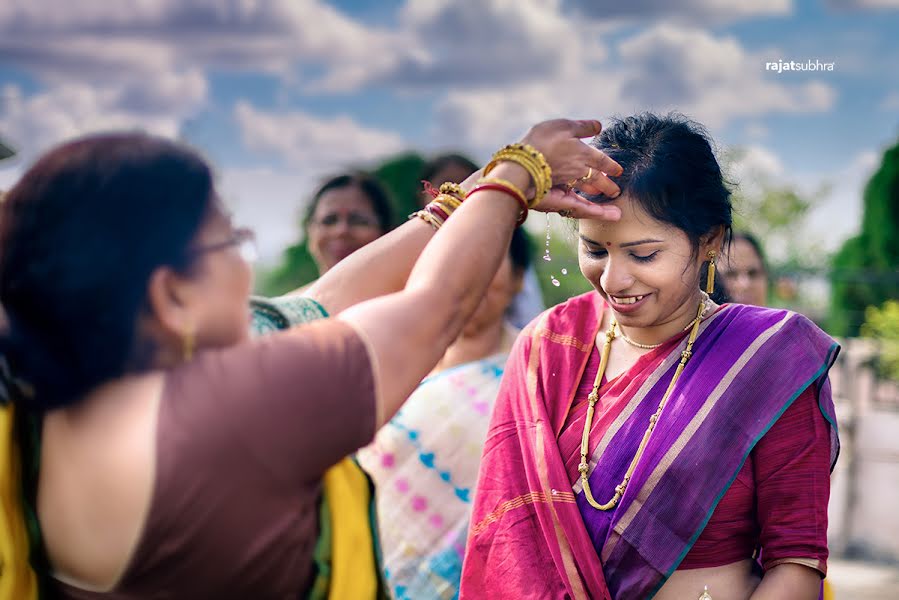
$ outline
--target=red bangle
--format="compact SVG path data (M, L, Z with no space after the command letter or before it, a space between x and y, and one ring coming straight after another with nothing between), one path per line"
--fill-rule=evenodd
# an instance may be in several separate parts
M514 190L502 184L492 182L490 183L482 183L477 185L469 191L466 197L467 198L476 192L483 190L490 190L503 192L513 198L514 198L521 208L521 212L515 226L519 226L524 223L527 217L528 211L527 203L522 201L521 195Z
M425 209L439 217L444 222L449 218L449 214L444 210L442 206L435 202L430 202Z

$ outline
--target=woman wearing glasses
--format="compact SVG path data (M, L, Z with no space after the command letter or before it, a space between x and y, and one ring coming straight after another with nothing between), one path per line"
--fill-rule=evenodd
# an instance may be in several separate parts
M530 208L568 211L575 217L617 218L618 208L595 205L551 185L580 180L587 193L617 194L617 186L603 173L618 174L621 167L578 139L598 133L598 122L555 120L537 125L521 140L534 148L508 148L497 154L491 180L473 188L461 206L447 199L333 267L307 292L332 318L251 341L248 336L251 269L238 249L247 236L236 231L220 205L207 163L176 143L138 134L94 136L68 143L48 153L25 173L0 208L0 298L9 322L0 335L3 390L18 413L24 443L41 436L35 453L27 446L23 455L40 461L25 468L25 491L40 524L51 585L67 598L336 596L362 598L377 594L376 580L358 571L342 575L338 550L319 542L340 539L342 525L325 517L319 501L327 470L367 443L442 356L478 304L505 253L516 221ZM333 550L334 562L317 561ZM350 554L367 554L361 544Z

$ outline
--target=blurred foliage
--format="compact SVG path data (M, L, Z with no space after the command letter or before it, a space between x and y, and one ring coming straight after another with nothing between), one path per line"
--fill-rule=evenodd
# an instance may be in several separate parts
M863 336L873 338L881 343L881 351L877 359L877 367L881 374L899 382L899 300L888 300L879 307L870 305L865 311L865 321L860 328Z
M559 216L533 212L529 217L529 226L534 247L533 261L545 306L550 307L565 301L574 296L593 289L591 284L583 277L579 269L577 254L577 245L576 222ZM550 221L549 248L548 256L552 260L547 260L546 229L547 217Z
M810 213L831 190L831 186L823 185L808 193L801 191L795 184L776 181L770 176L760 171L748 172L743 181L739 181L732 187L733 223L735 230L748 231L757 237L765 250L773 280L781 273L824 269L827 265L830 257L820 247L806 237L796 234L804 229ZM734 148L725 153L722 161L725 172L732 170L733 165L744 158L746 151L740 148Z
M421 186L418 175L423 169L425 162L420 155L413 153L405 153L390 158L379 164L370 172L386 187L392 202L395 226L403 222L406 216L418 209L417 193ZM319 273L304 240L284 250L280 264L268 272L262 274L257 283L257 292L267 296L276 296L303 286L315 280ZM299 230L303 226L299 219L296 225ZM314 190L309 190L308 197L312 196Z
M836 335L853 336L858 334L867 315L866 308L874 306L881 306L887 300L899 298L899 143L885 151L880 166L865 187L861 234L848 240L840 249L834 259L831 277L832 293L830 328Z
M390 192L393 202L395 226L405 221L406 216L420 209L418 193L422 187L419 176L425 165L425 160L419 155L415 153L406 153L391 158L377 166L372 172Z
M732 185L733 225L735 230L749 232L757 238L762 246L769 269L769 289L768 300L770 305L799 311L816 320L823 320L827 309L820 305L824 298L818 299L818 306L802 292L801 282L806 278L814 279L829 268L830 256L819 241L796 233L806 230L808 218L814 209L831 191L831 186L825 184L809 192L801 190L796 184L780 181L760 170L750 170L737 179L732 174L736 167L746 156L746 149L732 148L722 155L722 168Z
M305 240L287 248L283 253L280 264L271 270L262 274L256 283L257 293L267 296L277 296L303 286L315 280L318 276L318 269L309 251ZM301 227L298 222L297 227Z

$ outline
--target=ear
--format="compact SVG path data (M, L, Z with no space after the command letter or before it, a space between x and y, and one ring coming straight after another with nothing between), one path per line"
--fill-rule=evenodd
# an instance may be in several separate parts
M712 229L711 231L700 238L700 258L703 262L708 260L708 252L713 251L717 254L717 258L722 258L723 245L725 230L724 226L719 225Z
M196 321L191 309L192 303L188 301L192 295L192 286L190 280L186 277L177 273L169 267L160 267L152 272L148 285L147 294L150 313L164 331L178 337L191 333L196 326Z

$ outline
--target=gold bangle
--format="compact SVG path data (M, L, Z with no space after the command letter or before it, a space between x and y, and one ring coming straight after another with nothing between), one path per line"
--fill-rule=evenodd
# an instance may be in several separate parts
M537 204L542 197L543 190L541 174L534 164L516 155L510 155L497 153L485 169L485 174L492 170L499 162L507 161L518 164L526 170L534 187L535 192L532 198L527 199L528 206L532 207Z
M503 148L494 155L494 158L504 158L510 160L514 160L526 168L534 174L535 182L535 186L539 186L542 183L547 190L552 186L552 172L543 155L532 146L523 144L512 144ZM488 173L485 168L485 175Z
M418 217L431 226L434 230L438 230L442 224L442 221L432 213L423 209L409 215L408 220Z
M454 196L445 193L441 193L436 197L432 201L440 203L444 207L450 209L446 212L450 213L461 205L462 201Z
M485 176L495 167L497 163L504 160L517 163L523 167L530 175L535 188L535 196L528 204L531 209L540 202L552 186L552 171L544 156L532 146L518 143L505 146L493 155L492 159L485 168L484 172Z
M453 196L461 202L465 197L465 190L459 184L451 182L446 182L440 185L439 189L439 193Z
M478 180L478 184L485 183L496 183L509 188L519 199L522 205L531 207L530 206L523 191L518 186L507 180L495 177L483 177Z

